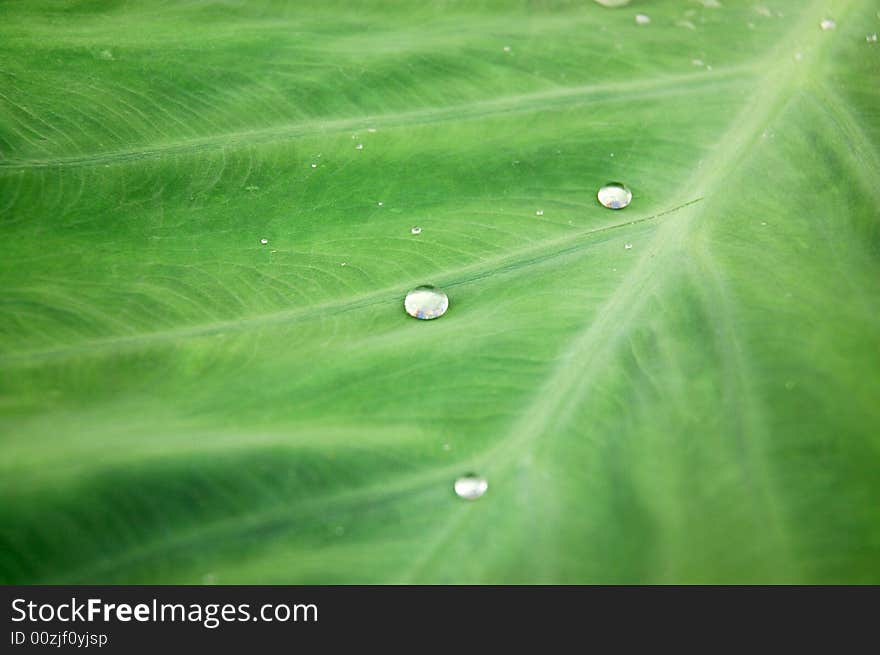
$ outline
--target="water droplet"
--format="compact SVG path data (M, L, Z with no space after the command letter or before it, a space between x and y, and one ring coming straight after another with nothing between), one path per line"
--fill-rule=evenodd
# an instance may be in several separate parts
M503 50L506 53L510 53L511 51L511 47L509 46L505 46L504 45Z
M696 66L700 67L704 65L704 62L700 59L694 59L690 62L695 66Z
M311 166L312 169L317 168L317 164L316 163L312 163Z
M635 14L635 22L639 25L645 25L650 23L651 21L650 17L644 14Z
M617 7L624 6L629 4L630 0L595 0L596 3L606 7Z
M866 41L870 43L875 43L878 41L878 37L877 33L873 33L866 36Z
M486 492L488 488L488 483L486 479L475 474L469 473L455 480L454 489L456 495L465 500L475 500L483 496Z
M268 244L268 240L266 238L262 238L260 241L261 244L264 245Z
M826 18L821 21L820 24L821 29L826 31L830 30L834 30L836 27L836 22L832 19Z
M627 250L629 250L633 248L633 244L629 243L628 243L623 247Z
M259 190L259 187L254 185L249 185L244 188L248 191L254 191Z
M444 315L448 308L448 296L440 290L430 285L422 285L414 289L407 294L404 304L406 312L412 317L425 320L434 319Z
M343 262L339 265L343 267L347 266L347 262Z
M542 210L536 210L536 215L538 216L542 216L544 215L544 211Z
M614 209L621 209L626 207L630 204L632 197L632 193L625 185L615 182L611 182L601 187L598 192L597 196L600 203L607 208Z
M359 143L354 147L358 150L362 150L364 146L360 143Z
M384 204L382 201L378 201L377 205L381 207L385 205Z
M422 230L421 227L415 226L411 228L411 234L416 235L420 234Z
M366 130L370 133L376 133L377 131L377 129L373 127L371 127Z
M721 8L721 4L719 0L702 0L702 5L707 8Z

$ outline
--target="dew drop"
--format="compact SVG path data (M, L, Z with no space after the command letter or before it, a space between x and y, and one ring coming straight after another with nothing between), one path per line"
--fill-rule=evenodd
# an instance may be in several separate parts
M869 43L875 43L878 41L878 37L877 33L873 33L866 36L866 41Z
M314 169L317 168L317 164L316 163L312 163L310 167Z
M362 150L364 146L360 143L359 143L354 147L358 150Z
M504 45L503 50L506 53L510 53L511 51L511 47L509 46L505 46Z
M411 316L418 319L429 320L437 318L443 315L447 311L449 302L446 294L432 285L422 285L414 289L407 294L404 304L406 312Z
M456 495L465 500L475 500L483 496L486 492L488 488L488 483L486 479L473 473L469 473L455 480L454 489Z
M629 4L630 0L595 0L596 3L606 7L617 7L624 6Z
M268 240L266 238L262 238L260 241L261 244L264 245L268 244Z
M370 133L376 133L377 131L377 129L373 127L371 127L366 130Z
M420 226L415 226L411 228L411 234L415 235L419 235L422 230Z
M826 18L821 21L820 24L821 29L826 31L830 30L834 30L836 27L836 22L832 19Z
M650 23L651 21L650 17L644 14L636 14L635 18L635 22L639 25L645 25Z
M544 211L542 210L536 210L536 215L538 216L542 216L544 215Z
M625 185L615 182L610 182L600 188L597 195L599 202L607 208L614 209L621 209L626 207L630 204L632 197L632 193Z
M633 248L633 244L632 243L628 243L623 247L627 250L629 250Z
M377 203L379 207L380 207L384 206L384 202L382 201L378 201L378 203Z

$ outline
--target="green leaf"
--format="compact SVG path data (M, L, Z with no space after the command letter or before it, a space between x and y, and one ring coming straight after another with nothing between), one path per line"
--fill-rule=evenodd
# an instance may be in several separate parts
M614 10L592 2L321 3L5 3L0 9L0 299L0 583L503 583L880 582L880 228L880 46L865 37L880 30L876 4L867 0L806 2L636 2ZM419 283L445 287L451 307L438 321L415 321L403 313L403 296ZM635 194L629 208L614 212L597 204L596 190L607 181L623 181ZM470 503L454 496L453 480L471 470L488 478L487 495Z

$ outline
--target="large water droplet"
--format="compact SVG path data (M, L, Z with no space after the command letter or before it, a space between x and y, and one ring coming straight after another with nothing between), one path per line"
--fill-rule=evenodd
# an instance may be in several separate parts
M488 483L486 479L473 473L469 473L455 480L454 489L456 495L465 500L475 500L483 496L486 492L488 488Z
M597 195L599 202L607 208L614 209L621 209L627 207L630 203L632 199L632 193L625 185L615 182L610 182L600 188Z
M446 294L432 285L423 285L414 289L407 294L404 304L406 312L412 317L425 320L435 319L443 315L447 311L449 302Z

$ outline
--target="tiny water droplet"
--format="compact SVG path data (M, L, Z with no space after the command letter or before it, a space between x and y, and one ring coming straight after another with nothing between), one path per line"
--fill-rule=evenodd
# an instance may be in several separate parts
M268 244L268 240L266 238L262 238L260 241L261 244L264 245Z
M366 130L370 133L376 133L377 131L377 129L373 127L371 127Z
M623 247L627 250L629 250L633 248L633 244L629 243L628 243Z
M538 216L542 216L544 215L544 211L542 210L536 210L536 215Z
M506 53L510 53L511 51L511 47L509 46L505 46L504 45L503 50Z
M632 192L623 184L616 182L610 182L600 188L597 195L599 202L607 208L614 209L621 209L626 207L630 204L632 197Z
M834 30L836 27L836 22L832 19L826 18L821 21L820 24L821 29L826 31L830 30Z
M456 495L465 500L475 500L483 496L486 492L488 488L488 483L486 479L473 473L469 473L455 480L454 489Z
M364 146L360 143L359 143L354 147L358 150L362 150Z
M632 0L595 0L596 3L606 7L618 7L627 5Z
M347 262L343 262L339 265L343 267L347 266Z
M873 33L866 36L866 41L869 43L875 43L878 41L878 37L877 33Z
M415 226L411 228L411 234L415 235L419 235L422 230L419 226Z
M384 206L384 202L380 201L378 201L377 205L381 207Z
M651 21L650 17L644 14L635 14L635 22L639 25L645 25L650 23Z
M311 166L312 169L317 168L317 164L316 163L312 163Z
M414 289L407 294L404 304L406 312L411 316L418 319L427 320L435 319L445 314L448 308L448 298L445 293L433 286L429 285L422 285Z

